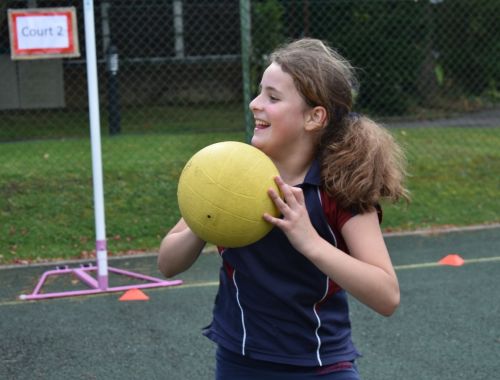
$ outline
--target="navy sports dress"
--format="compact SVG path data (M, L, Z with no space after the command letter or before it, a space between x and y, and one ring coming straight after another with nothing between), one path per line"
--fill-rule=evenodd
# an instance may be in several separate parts
M275 227L271 232L258 242L241 248L221 249L222 264L220 272L220 284L214 307L212 323L204 330L204 334L225 350L249 359L296 366L317 367L352 361L359 355L351 340L351 329L346 292L330 279L300 253L294 249L283 232ZM343 251L348 252L339 230L354 213L339 208L320 191L320 166L315 160L301 185L312 224L322 237Z

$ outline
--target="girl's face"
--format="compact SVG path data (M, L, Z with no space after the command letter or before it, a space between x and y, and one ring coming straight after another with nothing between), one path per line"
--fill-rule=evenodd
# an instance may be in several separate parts
M279 64L272 63L264 72L260 86L260 93L249 105L255 120L254 134L251 141L252 145L260 149L275 161L279 161L287 158L292 154L299 152L305 136L304 126L306 119L306 111L310 109L296 88L290 75L282 70Z

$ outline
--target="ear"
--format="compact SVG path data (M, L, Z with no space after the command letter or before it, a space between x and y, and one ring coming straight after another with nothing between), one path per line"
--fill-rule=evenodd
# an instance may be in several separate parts
M318 131L322 129L326 125L327 121L327 112L325 108L321 106L317 106L308 111L306 119L305 127L306 131Z

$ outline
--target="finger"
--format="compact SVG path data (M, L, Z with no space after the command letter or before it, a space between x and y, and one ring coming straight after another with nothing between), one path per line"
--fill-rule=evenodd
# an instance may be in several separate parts
M296 187L292 187L291 190L293 194L294 198L298 204L302 205L305 204L305 200L304 195L302 188Z
M297 203L296 194L296 190L299 190L301 193L301 189L297 188L295 188L285 183L281 178L282 177L277 176L276 178L275 176L275 181L278 186L280 189L283 196L284 200L288 206L293 207Z
M271 189L268 190L268 194L271 199L279 210L283 213L288 209L287 203L285 202L275 190L271 188Z
M277 218L267 213L266 213L263 215L263 219L267 222L271 224L280 228L283 224L284 223L283 219L279 218Z

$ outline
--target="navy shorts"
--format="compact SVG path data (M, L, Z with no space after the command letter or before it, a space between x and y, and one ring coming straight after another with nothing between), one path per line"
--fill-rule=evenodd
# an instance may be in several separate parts
M360 380L359 374L354 362L348 361L320 367L303 367L283 364L271 363L247 358L223 348L219 346L216 355L216 380L291 380L295 379L306 380Z

